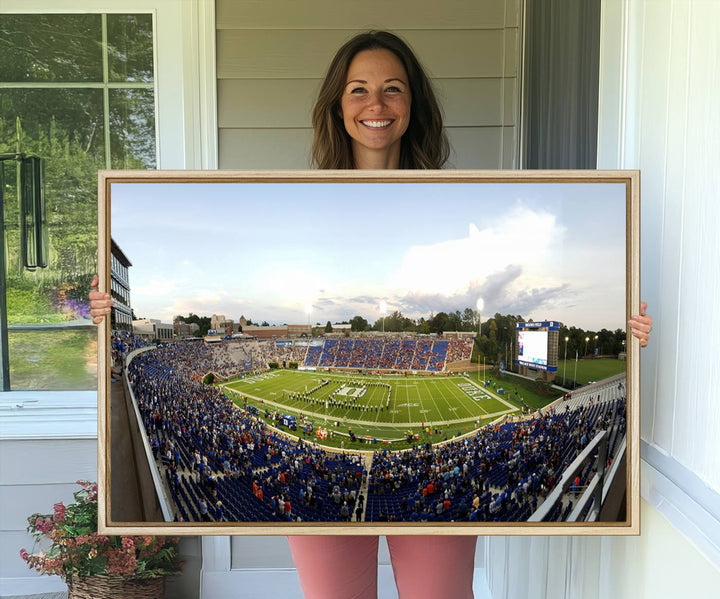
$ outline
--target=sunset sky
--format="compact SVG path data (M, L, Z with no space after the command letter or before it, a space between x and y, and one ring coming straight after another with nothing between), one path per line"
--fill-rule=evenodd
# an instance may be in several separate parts
M130 270L131 300L136 315L170 322L175 314L223 315L237 321L240 316L272 324L341 321L360 314L372 324L381 316L380 303L411 318L475 307L480 296L484 301L483 320L499 312L595 330L625 328L625 185L608 183L282 183L264 183L116 183L112 184L111 234L133 265Z

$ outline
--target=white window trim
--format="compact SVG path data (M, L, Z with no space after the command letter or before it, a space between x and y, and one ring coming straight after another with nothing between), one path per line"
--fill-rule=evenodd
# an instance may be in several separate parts
M663 514L674 527L688 538L716 567L720 568L720 495L710 488L693 472L652 444L641 441L641 496Z
M0 14L152 13L154 19L156 124L158 169L217 169L217 124L215 52L215 3L207 0L128 0L26 0L19 2L0 0ZM97 391L74 391L68 392L35 390L0 393L0 439L97 438Z
M94 439L98 438L97 407L97 393L93 391L12 391L0 393L0 440Z

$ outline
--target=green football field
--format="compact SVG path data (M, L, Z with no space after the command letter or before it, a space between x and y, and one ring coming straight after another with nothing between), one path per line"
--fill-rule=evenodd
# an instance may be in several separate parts
M562 359L558 361L558 367L555 380L556 384L563 385L563 377L570 380L576 377L579 385L584 385L592 381L598 381L625 371L628 363L624 360L604 358L597 359L581 359L576 361L569 359L566 362Z
M517 404L489 389L485 389L475 380L461 376L418 376L377 376L278 370L236 380L222 385L228 395L241 407L245 402L259 407L262 413L275 411L309 419L316 429L321 426L337 433L337 438L328 440L329 445L349 447L348 427L359 437L396 441L405 437L410 431L420 436L420 441L435 441L477 428L505 414L517 412Z

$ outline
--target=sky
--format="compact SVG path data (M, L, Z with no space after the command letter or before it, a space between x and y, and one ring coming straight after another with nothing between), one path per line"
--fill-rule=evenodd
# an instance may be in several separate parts
M136 316L171 322L174 315L193 313L203 316L222 314L236 322L242 315L256 322L297 324L347 321L357 314L373 323L384 314L397 310L412 318L475 307L483 299L482 321L498 312L540 320L553 320L590 330L625 328L625 186L617 183L483 183L471 182L399 183L275 182L256 183L113 183L111 189L111 235L132 263L130 270L131 302Z

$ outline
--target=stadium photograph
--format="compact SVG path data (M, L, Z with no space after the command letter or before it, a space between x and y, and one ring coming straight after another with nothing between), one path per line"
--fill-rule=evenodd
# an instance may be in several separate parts
M321 182L203 181L129 180L110 185L107 274L116 304L108 328L107 418L108 524L165 524L181 531L196 525L224 528L263 524L296 527L333 523L353 528L400 525L529 526L621 524L629 521L626 302L626 185L621 181L545 181ZM151 498L139 514L123 508L123 479L136 476Z

